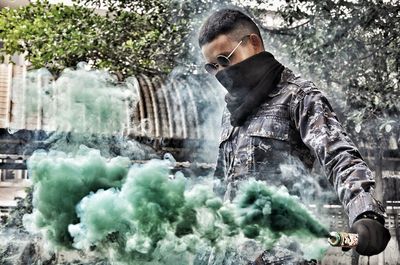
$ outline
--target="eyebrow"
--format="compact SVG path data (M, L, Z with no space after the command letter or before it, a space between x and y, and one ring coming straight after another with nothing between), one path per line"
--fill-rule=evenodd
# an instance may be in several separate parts
M231 51L224 51L224 52L217 54L217 56L220 55L228 56L229 55Z
M216 61L217 56L222 55L227 56L232 52L230 51L226 51L219 53L215 56L215 60L208 62L209 63L214 64L218 64ZM230 56L232 57L235 55L233 54Z

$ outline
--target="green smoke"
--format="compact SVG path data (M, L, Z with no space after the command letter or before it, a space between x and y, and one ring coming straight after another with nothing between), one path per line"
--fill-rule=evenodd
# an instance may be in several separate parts
M239 215L238 222L245 236L251 238L261 238L265 242L273 242L283 234L287 235L298 234L307 234L319 237L326 237L329 233L324 226L323 226L312 217L307 210L295 197L290 195L285 187L278 188L274 187L267 187L264 182L260 181L251 180L243 183L235 200L238 210ZM267 237L262 234L266 232Z
M34 187L33 206L34 207L33 214L29 216L25 216L25 223L30 224L30 223L43 232L47 239L56 246L61 246L70 247L72 239L67 229L68 225L76 223L79 221L75 208L80 201L91 192L104 188L120 187L129 167L129 159L122 157L117 157L108 161L100 155L100 151L81 146L79 150L73 156L62 152L52 151L48 153L41 151L35 152L30 158L28 162L28 167Z
M132 166L121 189L115 189L101 190L86 197L77 205L77 211L81 223L67 227L74 240L74 247L81 249L87 249L93 246L105 253L111 248L114 250L112 258L121 261L131 264L143 264L147 262L155 264L189 264L191 259L198 249L217 244L218 240L224 240L224 229L227 234L228 230L222 219L218 217L218 210L222 208L222 201L213 194L212 187L205 185L197 185L189 190L185 189L187 182L182 174L169 175L168 161L153 160L142 166L136 165Z
M232 202L224 202L213 192L211 180L206 179L199 183L191 183L179 172L171 176L169 161L152 160L143 165L131 165L127 158L119 157L108 160L101 156L99 151L82 146L76 154L66 154L62 152L36 152L30 159L28 163L34 186L34 213L25 217L25 225L38 228L54 247L72 247L86 250L95 249L112 260L130 264L189 264L197 251L208 248L221 249L243 240L243 237L251 238L263 243L266 248L270 247L283 235L288 236L292 235L311 238L324 237L327 232L294 197L290 196L285 189L267 187L263 182L252 180L243 183L240 187L237 198Z
M15 93L26 95L23 97L17 97L18 103L15 110L16 120L11 126L17 129L25 126L23 116L27 120L33 120L40 112L43 122L43 129L50 131L56 131L84 133L109 134L121 131L127 127L128 123L128 107L136 97L135 92L134 84L128 81L124 83L118 83L116 79L106 71L94 70L91 71L87 70L87 64L82 62L78 65L76 70L68 69L64 70L60 76L56 79L45 68L28 72L26 78L17 78L13 81Z
M40 128L47 132L48 138L40 144L42 148L62 151L66 153L76 152L81 144L100 150L102 154L111 157L119 155L127 156L131 159L146 160L158 157L154 149L147 145L128 139L127 135L141 128L141 124L133 124L133 113L132 108L137 102L138 87L135 78L128 78L122 82L118 82L108 71L98 70L89 70L86 63L82 62L77 65L76 69L65 69L57 79L45 68L28 71L26 75L13 78L13 100L15 104L13 108L13 120L10 124L12 131L23 128L27 129ZM28 155L32 147L27 147Z

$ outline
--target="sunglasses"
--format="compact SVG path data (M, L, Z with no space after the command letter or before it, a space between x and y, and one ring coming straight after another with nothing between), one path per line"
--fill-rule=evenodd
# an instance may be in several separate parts
M216 58L217 63L208 63L204 65L205 70L209 73L215 75L218 69L218 66L226 67L230 65L231 63L230 59L229 59L240 45L242 44L245 39L246 38L250 36L251 35L247 35L243 37L242 37L239 42L234 49L230 52L228 56L222 55L218 55Z

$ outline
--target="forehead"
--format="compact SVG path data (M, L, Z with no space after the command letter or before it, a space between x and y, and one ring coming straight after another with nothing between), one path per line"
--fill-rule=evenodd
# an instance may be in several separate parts
M234 42L230 36L223 34L221 34L212 41L203 45L202 48L202 53L206 61L210 62L214 61L217 56L221 54L228 53L230 52L235 43Z

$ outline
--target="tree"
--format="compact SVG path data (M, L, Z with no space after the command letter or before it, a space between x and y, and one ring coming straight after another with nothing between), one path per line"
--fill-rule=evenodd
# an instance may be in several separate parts
M91 10L80 7L72 7L61 5L51 5L47 2L37 2L18 9L2 9L0 13L0 38L3 42L3 47L2 51L7 54L22 53L27 53L27 58L35 68L46 67L57 72L67 67L74 66L77 62L87 60L94 43L94 37L97 33L97 29L93 25L102 22L102 18L92 14Z
M68 6L61 4L51 4L47 1L38 1L17 9L3 9L0 13L0 38L4 43L4 47L0 50L7 54L26 53L34 68L46 67L56 74L68 67L74 67L81 61L90 62L95 68L106 68L123 78L130 75L139 73L156 74L167 74L179 63L184 63L183 59L193 51L193 46L186 41L193 29L192 16L201 13L212 5L210 1L205 0L201 1L178 2L167 0L143 1L75 0L73 6ZM103 13L94 11L101 6L107 6Z
M278 29L265 28L272 40L272 44L286 54L295 66L318 80L328 90L335 94L341 90L345 93L348 105L344 106L351 110L348 116L351 117L349 124L357 133L361 133L366 126L365 122L373 119L378 121L380 133L387 133L395 129L396 121L400 109L399 78L400 52L398 48L400 44L400 21L398 17L400 10L400 6L393 2L373 1L352 1L338 0L334 1L298 0L288 0L286 5L280 8L279 13L285 21ZM260 10L254 11L260 15Z

